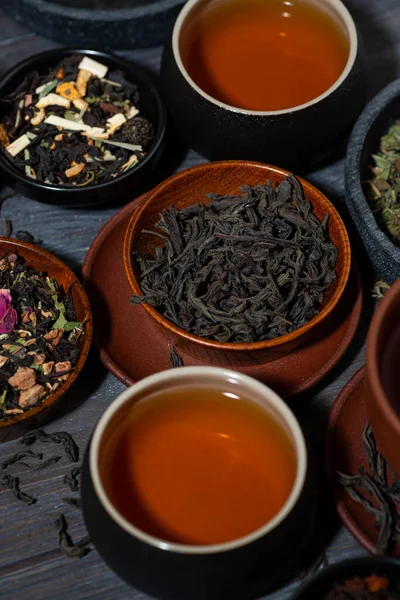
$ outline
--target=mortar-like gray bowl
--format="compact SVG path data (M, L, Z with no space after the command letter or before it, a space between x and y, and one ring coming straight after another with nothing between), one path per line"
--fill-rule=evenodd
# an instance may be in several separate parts
M103 0L97 3L93 0L3 0L1 6L9 15L29 29L65 45L83 45L87 48L106 49L130 49L146 47L163 43L167 36L184 1L180 0L124 0Z
M346 159L345 173L346 201L350 214L363 242L366 251L380 278L390 284L400 277L400 248L394 245L378 224L368 204L362 184L369 178L368 167L371 163L371 155L379 149L380 138L386 133L393 121L400 118L400 79L397 79L381 91L366 107L360 116L354 128L349 141Z

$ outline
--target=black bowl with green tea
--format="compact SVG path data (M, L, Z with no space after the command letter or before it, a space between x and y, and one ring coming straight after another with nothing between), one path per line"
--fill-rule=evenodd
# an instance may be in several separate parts
M321 223L314 213L312 204L305 198L300 181L291 174L275 188L268 179L265 185L244 186L236 196L219 196L210 192L208 197L211 201L178 209L171 205L160 214L155 230L142 230L142 235L155 236L161 241L154 254L135 254L134 259L139 264L141 293L132 297L132 304L147 303L152 306L165 318L181 329L199 337L220 342L249 343L271 340L290 333L308 323L321 311L326 293L337 277L335 270L338 250L329 237L328 228L329 213Z
M165 108L154 83L141 68L118 57L106 53L81 50L57 49L28 58L12 69L0 80L0 166L6 181L25 195L40 201L71 206L98 203L107 200L131 199L135 193L135 186L140 186L159 160L166 126Z
M78 322L72 298L72 289L64 290L53 277L49 277L42 272L26 265L23 256L8 250L0 258L0 421L19 415L40 404L68 380L75 368L80 354L80 339L85 333L85 323Z

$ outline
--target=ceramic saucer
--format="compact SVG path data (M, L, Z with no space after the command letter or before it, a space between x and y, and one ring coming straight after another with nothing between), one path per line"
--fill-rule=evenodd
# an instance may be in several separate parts
M363 432L368 420L366 405L364 401L364 380L365 368L363 367L353 376L338 396L330 411L326 442L326 462L339 516L344 525L362 546L371 553L375 553L379 532L375 525L375 518L365 510L361 504L352 499L338 481L336 475L337 471L350 475L357 474L358 467L363 466L368 472L369 470L362 442ZM390 553L395 556L400 556L400 541ZM390 475L387 483L392 483Z
M155 372L170 368L170 348L158 329L157 325L140 305L134 306L130 305L131 290L124 270L123 257L123 244L125 232L132 213L142 200L143 196L127 205L106 223L92 244L86 256L82 271L94 318L95 339L103 365L125 385L131 385L138 380ZM343 296L325 328L321 328L319 339L305 347L301 348L286 356L272 362L235 368L267 384L281 396L288 397L309 389L322 379L339 361L350 344L359 323L362 306L362 291L358 273L354 268ZM199 361L182 352L178 349L185 365L199 365Z

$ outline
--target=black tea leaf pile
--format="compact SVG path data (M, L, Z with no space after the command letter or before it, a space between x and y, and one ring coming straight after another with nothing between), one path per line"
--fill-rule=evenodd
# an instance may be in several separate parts
M157 224L158 231L142 231L162 239L155 256L139 254L135 257L140 266L142 295L133 295L132 304L147 303L153 306L167 319L184 330L201 337L224 342L256 342L273 339L291 332L307 323L320 312L325 294L336 278L335 267L338 251L330 239L327 227L329 214L320 222L315 215L311 204L304 196L300 182L290 174L275 190L269 180L264 185L242 187L242 194L230 197L210 194L211 203L197 204L178 211L173 205L163 211Z

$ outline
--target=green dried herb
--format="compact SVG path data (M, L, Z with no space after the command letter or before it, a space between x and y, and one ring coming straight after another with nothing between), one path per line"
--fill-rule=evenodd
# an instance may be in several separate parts
M388 236L395 245L400 245L400 121L397 121L381 139L379 153L372 155L374 161L374 165L371 169L373 176L368 182L367 197L368 201L378 223L382 229Z

